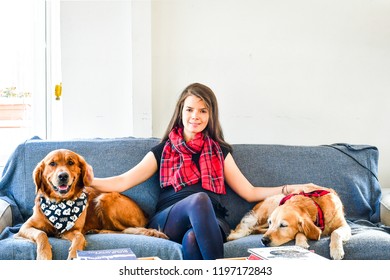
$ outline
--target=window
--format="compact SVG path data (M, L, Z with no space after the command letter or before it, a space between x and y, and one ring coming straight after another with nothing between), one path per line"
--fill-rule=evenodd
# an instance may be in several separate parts
M0 145L0 171L3 167L9 156L19 143L35 135L46 138L46 128L45 91L46 86L45 71L45 0L36 1L26 0L2 0L0 4L1 13L0 18L1 33L0 56Z

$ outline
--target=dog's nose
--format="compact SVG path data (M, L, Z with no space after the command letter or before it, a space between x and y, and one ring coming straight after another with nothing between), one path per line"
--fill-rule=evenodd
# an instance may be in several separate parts
M269 237L265 236L263 236L261 240L263 244L263 245L268 246L269 245L271 241Z
M66 172L62 172L58 174L58 177L59 181L63 182L67 182L69 178L69 174Z

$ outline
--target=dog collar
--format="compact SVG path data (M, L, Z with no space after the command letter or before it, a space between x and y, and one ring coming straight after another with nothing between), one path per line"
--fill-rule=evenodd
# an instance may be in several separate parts
M302 191L303 192L297 193L293 193L289 195L284 197L280 202L279 205L282 205L288 200L292 197L296 195L301 195L312 198L313 197L320 197L329 193L331 192L324 190L316 190L311 192L306 193ZM318 203L313 200L317 208L317 218L315 223L317 227L318 227L323 231L325 227L324 215L322 210Z
M40 197L40 208L44 214L57 230L61 234L71 229L74 225L76 221L86 207L87 203L87 194L83 191L80 196L74 200L63 200L59 202L51 201L43 196Z

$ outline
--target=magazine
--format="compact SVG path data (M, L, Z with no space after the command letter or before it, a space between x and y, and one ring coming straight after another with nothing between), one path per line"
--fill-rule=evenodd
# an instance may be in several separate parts
M248 259L254 259L271 260L275 259L292 260L328 260L328 259L319 255L312 251L303 248L299 246L282 246L278 247L267 247L251 248L247 250L251 254Z
M91 250L85 251L78 250L77 253L77 260L136 260L137 258L136 256L130 248L116 248L118 249L96 250Z

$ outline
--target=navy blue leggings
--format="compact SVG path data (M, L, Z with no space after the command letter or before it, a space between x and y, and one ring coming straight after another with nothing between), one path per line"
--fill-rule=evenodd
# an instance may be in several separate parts
M150 227L162 230L171 240L182 244L183 258L189 260L211 260L219 258L223 258L223 237L210 199L206 193L201 192L189 196L178 202L169 208L164 210L156 215L151 221L149 225Z

